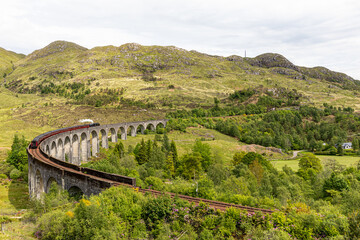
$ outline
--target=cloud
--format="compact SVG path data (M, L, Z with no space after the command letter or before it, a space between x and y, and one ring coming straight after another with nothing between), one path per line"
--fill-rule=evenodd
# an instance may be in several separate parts
M279 52L297 65L312 66L321 65L337 71L344 72L360 80L359 56L360 50L360 2L353 0L336 1L332 0L312 0L294 1L276 0L272 1L260 0L233 1L229 0L218 1L206 0L179 1L141 0L128 1L108 0L99 1L67 0L60 1L50 0L45 1L39 0L30 1L20 0L5 1L0 10L0 30L2 34L0 46L18 52L29 53L50 43L55 40L65 40L72 41L89 48L104 45L119 45L129 42L135 42L146 45L173 45L190 50L194 49L206 53L226 56L234 54L243 55L245 50L252 57L265 52Z

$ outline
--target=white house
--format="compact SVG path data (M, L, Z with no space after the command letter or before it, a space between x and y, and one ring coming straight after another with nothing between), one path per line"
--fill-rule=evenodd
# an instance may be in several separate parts
M343 149L352 149L352 143L350 142L346 143L343 143L342 146Z

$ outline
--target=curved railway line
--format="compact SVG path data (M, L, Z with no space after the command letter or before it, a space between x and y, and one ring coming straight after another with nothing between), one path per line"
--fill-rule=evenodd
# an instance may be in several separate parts
M121 186L132 187L137 191L146 194L150 194L156 197L165 194L169 194L171 198L176 197L187 201L192 202L197 205L201 202L208 204L210 208L217 210L225 211L227 208L231 207L247 211L253 213L258 211L270 214L274 211L267 209L257 208L222 202L178 194L172 193L166 193L155 190L149 189L144 189L136 186L135 179L131 178L132 184L126 183L121 179L128 178L120 175L110 174L94 170L79 167L79 166L55 159L43 152L39 144L36 148L32 147L27 149L29 159L36 160L61 173L63 177L69 175L69 174L83 178L90 179L90 181L96 181L102 183L105 187L105 188L113 186Z

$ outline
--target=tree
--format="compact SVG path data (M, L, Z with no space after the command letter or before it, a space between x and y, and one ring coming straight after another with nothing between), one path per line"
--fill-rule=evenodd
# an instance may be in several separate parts
M214 97L214 104L215 104L214 108L215 110L219 110L220 108L219 109L219 104L220 102L218 98Z
M151 140L148 140L146 143L146 150L147 160L149 160L153 153L153 144Z
M264 171L261 165L257 159L255 159L249 166L250 171L253 173L257 180L258 185L260 185L261 179L262 181Z
M166 160L166 168L168 171L169 177L174 177L175 173L174 163L173 159L174 160L173 154L174 153L170 152Z
M141 165L147 162L148 160L148 156L147 147L145 142L143 138L141 142L141 143L136 146L134 151L135 155L135 158L137 162Z
M122 142L120 142L116 144L114 148L114 153L121 158L123 157L125 153L124 146Z
M332 191L330 190L335 190L336 192L340 192L344 190L348 190L349 188L349 184L348 180L346 180L342 174L340 174L333 172L330 178L326 180L323 186L323 189L325 196L329 196L330 195Z
M313 152L317 150L317 144L315 138L311 138L310 142L309 143L309 149Z
M305 173L310 169L312 169L316 171L314 172L319 172L322 170L322 166L319 158L317 158L314 154L310 153L305 153L303 157L302 156L299 162L299 172Z
M219 163L215 163L210 166L208 172L207 171L207 175L214 183L214 184L218 185L219 184L228 177L229 174L227 169L224 165L224 164Z
M333 146L332 145L329 149L329 153L332 155L336 155L337 151L337 149Z
M344 154L342 146L342 144L338 144L337 149L337 154L341 156Z
M167 154L169 152L170 148L170 144L169 139L165 131L163 135L163 139L162 150Z
M26 148L28 144L23 135L22 138L20 138L16 135L15 134L13 141L13 143L11 147L11 151L8 153L7 162L12 165L19 170L22 171L24 170L25 166L27 166L27 159Z
M168 154L171 154L173 159L172 162L173 160L173 165L176 166L177 166L178 162L178 155L176 145L174 141L175 140L172 140L170 146L170 153Z
M198 181L198 185L197 192L194 193L194 196L203 198L210 199L210 200L214 199L215 194L216 194L213 181L209 178L207 177L203 177Z
M233 157L232 164L235 166L241 163L242 162L242 158L246 155L246 152L242 151L240 152L236 152Z
M155 169L164 169L165 167L165 155L162 151L160 147L154 147L152 152L146 165L147 167L151 167Z
M211 148L209 144L203 144L200 139L197 139L194 145L193 149L193 153L198 153L201 155L202 159L201 164L203 169L206 171L211 164L212 160Z
M249 152L244 155L241 161L243 163L248 166L250 166L254 161L258 161L261 165L269 170L273 169L273 167L270 162L261 155L257 153L253 152Z
M355 137L352 142L352 147L354 151L358 150L359 148L359 142L358 138Z
M193 152L193 153L184 155L182 159L183 169L183 175L188 179L190 179L194 177L194 175L198 175L201 171L202 170L201 165L202 158L199 152Z

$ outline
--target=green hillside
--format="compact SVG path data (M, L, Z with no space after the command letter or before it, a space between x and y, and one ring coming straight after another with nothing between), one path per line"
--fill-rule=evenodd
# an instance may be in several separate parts
M19 54L9 51L6 50L0 47L0 79L2 79L12 72L14 67L14 64L21 59L25 57L23 54Z
M214 96L222 100L235 90L261 86L269 88L283 87L296 90L308 97L310 102L320 106L324 101L340 107L345 104L357 110L360 106L358 97L360 86L359 82L344 74L335 72L322 67L310 68L296 66L284 57L278 54L268 53L252 58L243 58L238 56L222 57L186 50L171 46L144 46L134 43L124 44L119 47L109 46L87 49L76 44L62 41L56 41L42 49L37 50L15 63L15 70L3 80L5 86L13 91L21 93L51 93L89 105L95 105L94 95L100 94L100 89L122 89L117 94L129 102L137 101L154 106L170 110L171 106L179 108L192 108L198 106L205 106L212 103ZM116 101L108 99L101 101L107 105Z

